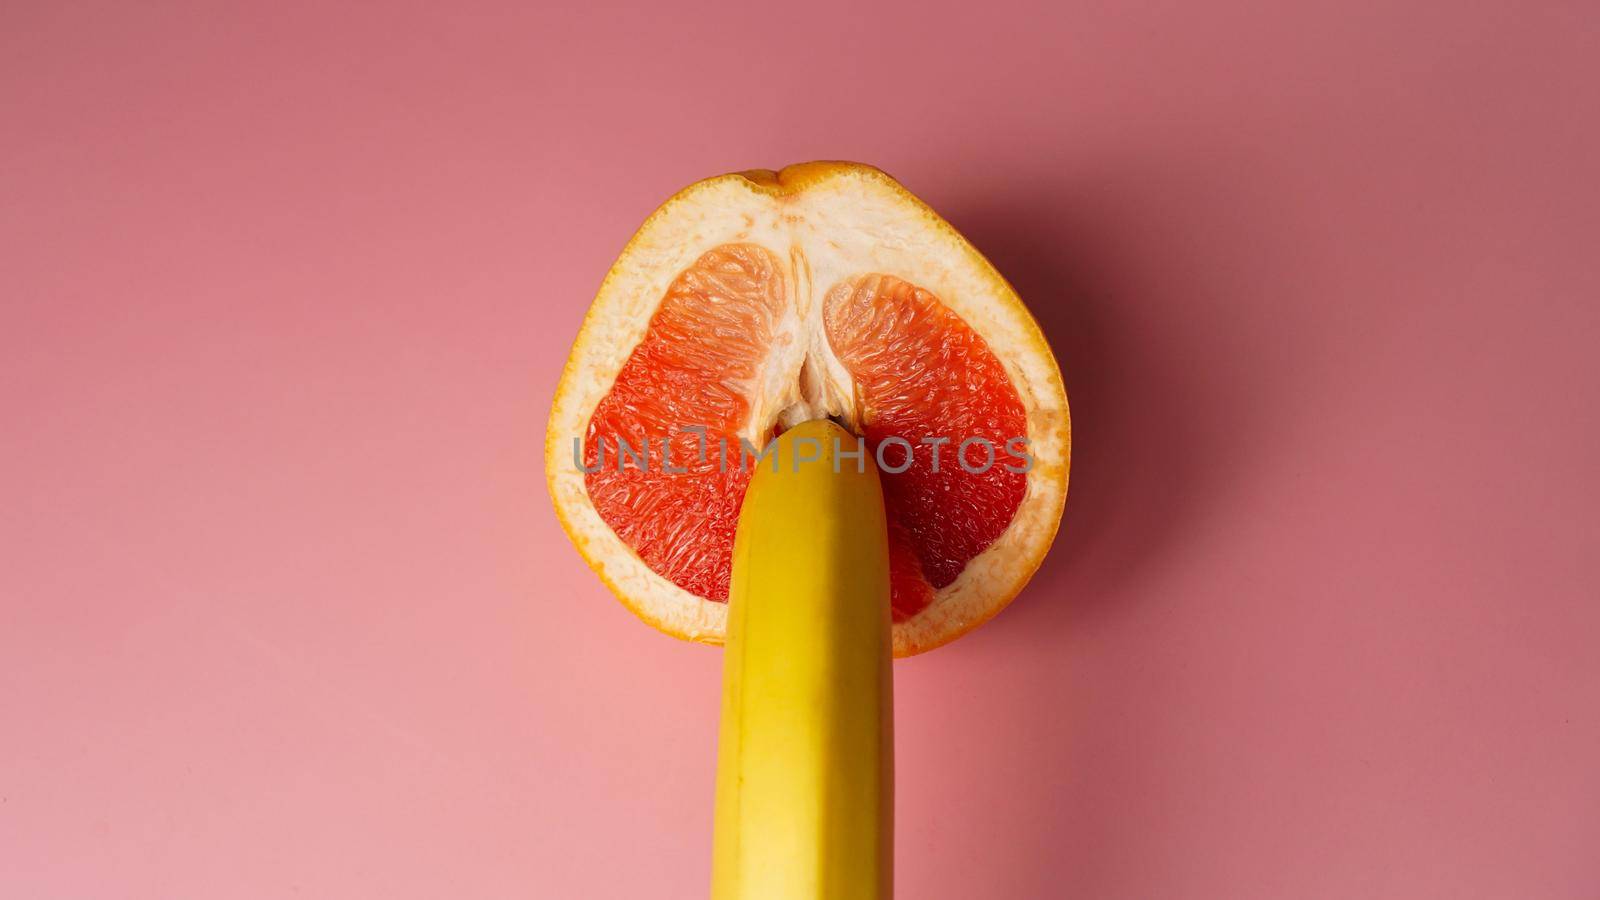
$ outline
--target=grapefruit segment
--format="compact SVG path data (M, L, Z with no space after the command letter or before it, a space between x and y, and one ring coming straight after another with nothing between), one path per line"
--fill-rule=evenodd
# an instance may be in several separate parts
M750 244L719 246L705 253L670 284L643 339L633 350L588 422L583 453L587 493L599 515L653 571L693 594L721 603L727 601L733 537L749 471L742 466L721 464L721 455L708 450L731 438L734 445L749 419L762 370L773 349L777 322L787 309L779 261L769 250Z
M930 293L894 276L868 275L838 285L827 295L824 318L828 342L855 383L856 420L875 453L885 439L898 438L906 444L883 449L884 462L890 469L904 465L907 447L912 457L906 470L883 478L887 517L901 526L898 534L919 563L919 570L934 590L951 585L970 560L989 547L1011 521L1025 493L1026 475L1007 451L1020 449L1027 433L1025 412L1006 372L985 341ZM916 614L932 599L929 591L918 591L909 596L894 596L893 610L902 620ZM895 585L909 581L904 572Z
M787 426L828 416L856 435L886 466L882 480L889 531L894 651L901 656L934 648L972 629L1002 608L1026 583L1054 537L1066 492L1071 425L1058 367L1031 317L1002 278L945 222L881 171L850 163L814 163L709 179L680 192L646 222L610 271L585 321L556 394L546 443L547 478L558 514L580 552L625 605L652 624L676 636L717 644L724 634L733 536L754 452Z

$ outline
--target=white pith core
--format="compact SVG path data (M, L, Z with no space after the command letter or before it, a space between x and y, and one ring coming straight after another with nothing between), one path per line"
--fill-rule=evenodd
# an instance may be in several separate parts
M854 381L835 354L827 339L823 319L824 294L816 290L809 277L806 251L798 246L790 247L784 271L787 303L775 334L772 347L762 366L760 379L744 387L752 413L738 435L759 448L776 427L786 429L813 419L832 417L853 432L861 433L861 413L854 401Z

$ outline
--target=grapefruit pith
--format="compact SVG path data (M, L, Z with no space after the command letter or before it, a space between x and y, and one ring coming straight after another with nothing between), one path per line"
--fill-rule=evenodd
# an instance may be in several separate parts
M881 466L890 536L894 650L901 657L939 646L983 623L1012 599L1039 565L1056 531L1065 497L1070 459L1070 417L1058 366L1035 322L1010 287L958 233L884 172L853 163L812 163L705 179L673 197L645 222L606 277L577 338L556 394L547 437L547 478L557 513L579 551L623 603L652 625L680 637L717 644L724 634L733 537L751 466L778 463L760 455L777 432L808 419L830 417L860 438L858 449Z

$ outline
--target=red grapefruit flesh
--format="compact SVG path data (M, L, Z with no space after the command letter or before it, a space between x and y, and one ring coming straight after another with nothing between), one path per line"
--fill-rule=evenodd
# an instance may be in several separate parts
M713 249L675 279L639 343L589 421L584 450L588 493L602 519L657 573L696 595L723 603L728 597L732 542L751 462L741 457L739 439L753 406L747 397L774 342L777 320L787 309L775 255L755 245L729 245ZM1025 492L1026 477L1006 453L1008 441L1026 434L1026 415L1005 371L983 340L932 295L898 278L873 274L838 285L827 296L824 315L827 342L855 382L863 434L876 457L881 441L893 437L906 443L883 447L885 501L894 546L892 559L893 611L900 621L916 615L1007 527ZM670 472L667 453L651 452L644 467L620 456L621 448L661 447L663 439L671 443ZM709 447L702 459L699 435L680 432L686 425L706 426Z
M751 413L745 383L753 382L772 345L775 321L787 308L775 256L762 247L732 244L710 250L674 280L646 332L589 420L584 447L587 491L602 519L656 572L693 594L723 603L728 597L733 536L750 470L737 464L738 434ZM688 470L680 474L666 471L667 453L648 455L649 468L621 459L619 439L636 451L669 439L672 467ZM705 427L708 447L702 458L699 434L679 431L686 426ZM732 444L734 459L722 465L723 440Z
M828 341L855 382L864 434L875 452L885 439L898 437L911 445L911 467L882 479L888 518L899 527L890 532L911 555L927 584L936 590L950 585L970 561L990 545L1010 523L1027 490L1021 459L1007 453L1024 445L1007 442L1026 435L1026 414L1006 372L982 338L930 293L893 276L865 276L840 285L828 294L824 316ZM901 621L922 611L932 594L912 578L905 552L898 552L893 561L893 611ZM897 443L882 448L882 462L891 470L904 465L905 445ZM966 467L959 457L964 443Z

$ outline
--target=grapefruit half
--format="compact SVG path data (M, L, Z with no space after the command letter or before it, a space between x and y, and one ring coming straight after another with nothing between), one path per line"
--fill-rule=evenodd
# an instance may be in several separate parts
M788 426L829 417L860 438L861 449L881 464L890 537L894 653L903 657L945 644L991 618L1019 592L1040 564L1057 530L1066 494L1070 459L1070 416L1059 368L1038 326L1010 286L960 234L885 172L855 163L819 162L719 176L698 182L669 199L645 222L607 274L579 332L557 390L546 438L547 481L558 516L577 549L623 604L654 627L681 638L719 644L724 636L733 538L745 487L769 440Z

